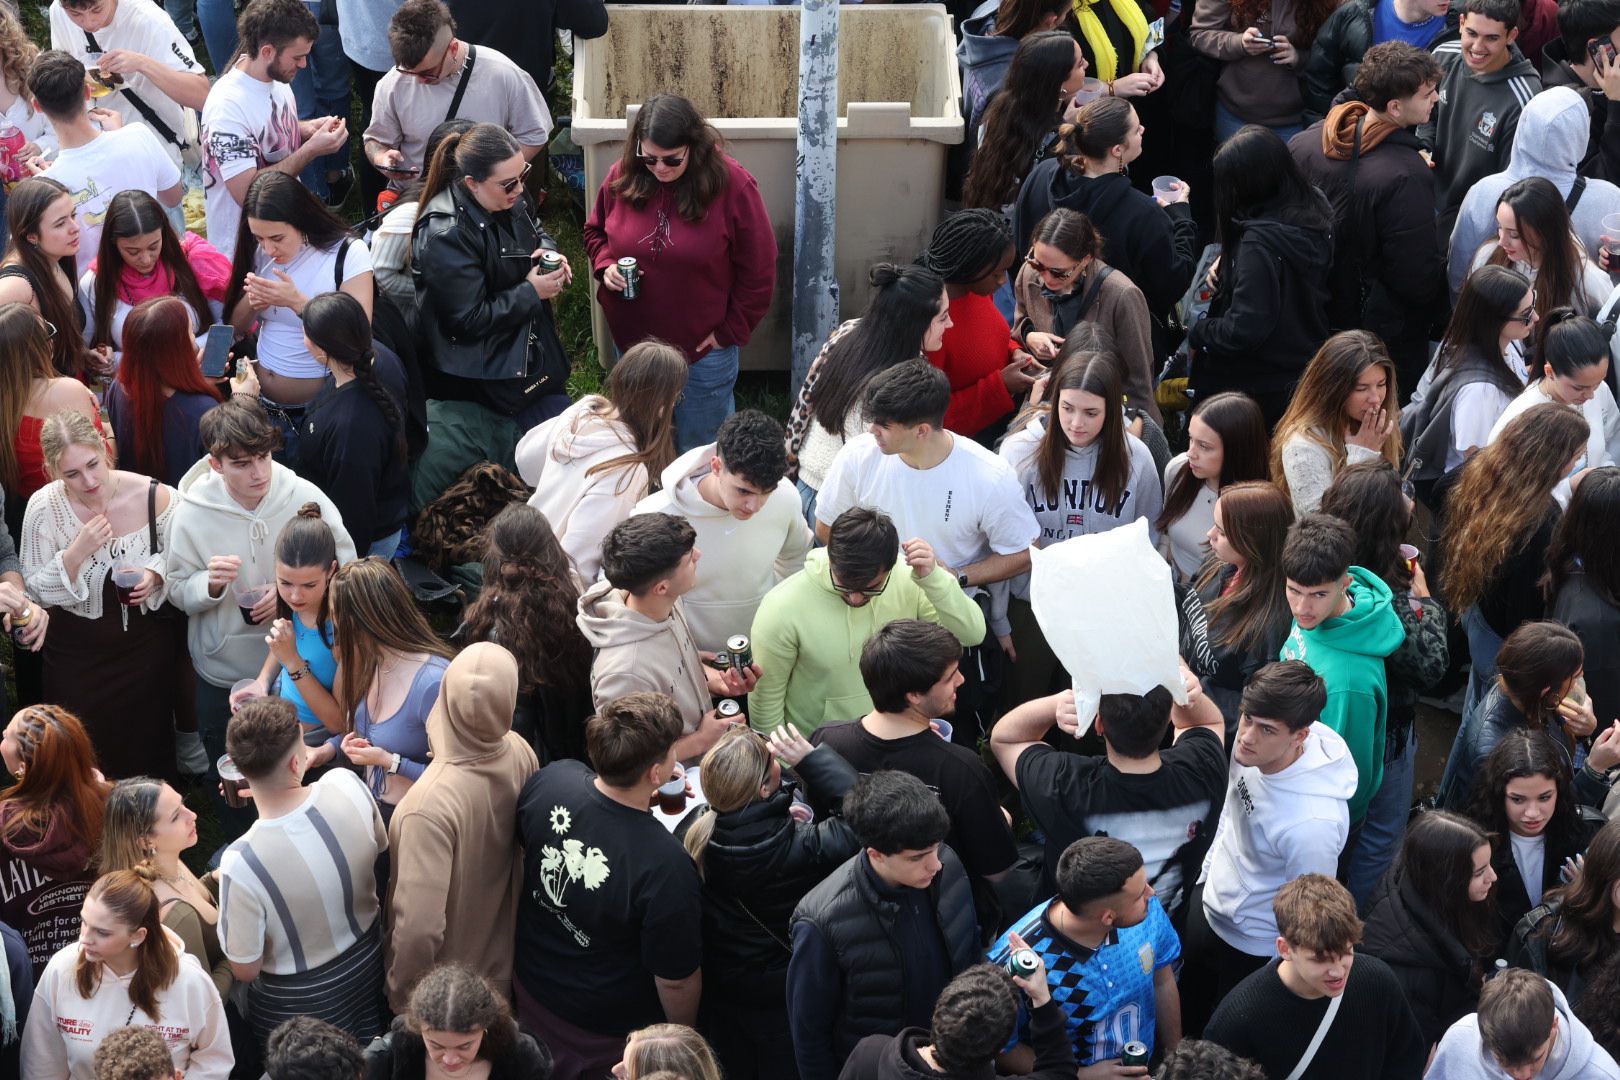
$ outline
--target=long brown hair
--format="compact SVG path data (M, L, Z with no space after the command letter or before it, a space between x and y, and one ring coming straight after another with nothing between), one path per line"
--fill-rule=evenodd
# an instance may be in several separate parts
M29 399L37 383L56 377L44 322L34 309L23 303L0 304L0 485L15 498L20 497L21 467L16 455L16 437L21 428Z
M1062 487L1066 458L1072 446L1059 421L1060 398L1062 391L1080 391L1095 395L1103 401L1103 425L1095 440L1098 452L1092 483L1093 490L1100 493L1109 513L1115 513L1127 492L1130 477L1131 457L1123 417L1123 379L1118 361L1111 352L1071 350L1066 349L1067 355L1060 355L1048 389L1050 402L1045 431L1035 453L1041 490L1049 498L1055 498Z
M31 274L37 286L34 291L35 304L41 317L58 329L48 345L56 373L77 378L84 373L88 365L88 358L77 320L77 298L71 290L78 280L76 260L72 255L52 261L28 237L40 231L42 220L53 203L70 192L60 182L45 175L25 179L10 190L6 210L6 220L10 233L10 243L2 263L20 265ZM70 282L70 293L62 292L56 274L59 268Z
M1418 816L1409 827L1396 865L1415 894L1442 926L1474 958L1476 969L1497 944L1493 906L1495 887L1483 902L1469 900L1468 891L1473 872L1473 856L1480 846L1490 847L1490 837L1479 824L1462 815L1433 809Z
M1245 393L1228 391L1214 395L1199 402L1192 414L1210 428L1220 438L1222 447L1222 468L1217 483L1217 491L1238 483L1268 479L1269 435L1263 414L1256 402ZM1184 466L1166 491L1163 508L1155 527L1161 534L1189 511L1205 483Z
M635 449L624 455L589 467L587 476L614 470L625 470L622 486L635 465L645 466L650 478L657 478L674 458L674 409L684 389L689 371L684 355L677 349L655 338L648 338L627 350L608 374L607 401L597 400L590 407L591 415L604 419L609 412L629 429Z
M1620 880L1620 822L1611 821L1604 825L1592 838L1587 848L1583 865L1568 885L1561 890L1562 904L1550 932L1549 952L1556 961L1584 966L1595 964L1614 951L1613 921L1616 913L1613 895L1615 886Z
M729 171L725 160L723 138L687 98L671 93L657 93L639 108L619 161L619 172L610 189L639 211L661 188L668 191L682 220L700 222L728 183ZM638 159L643 141L667 150L688 147L689 160L682 176L665 187Z
M1002 90L993 97L983 113L983 140L974 154L964 183L962 201L965 207L998 209L1013 198L1032 166L1044 139L1059 128L1064 101L1061 88L1075 65L1075 38L1063 29L1030 33L1020 41L1007 72Z
M161 907L147 875L156 873L148 867L146 874L136 870L120 870L103 875L91 887L85 898L103 904L119 923L132 929L146 929L143 947L136 949L136 969L128 990L130 1002L153 1021L161 1021L158 995L174 983L180 972L180 957L166 937L160 914ZM75 968L75 985L80 997L88 1001L96 993L102 978L102 962L87 960L81 953Z
M450 660L452 654L429 625L397 570L381 557L369 556L342 565L329 582L327 592L334 629L333 655L343 676L334 687L334 695L345 718L347 730L353 731L356 713L378 676L382 649L402 654L421 653ZM373 716L373 722L386 718Z
M1566 465L1586 444L1590 428L1581 413L1550 401L1530 408L1508 424L1499 437L1466 462L1449 501L1440 545L1445 554L1441 592L1452 611L1464 611L1478 601L1508 559L1558 507L1552 496L1553 488L1564 478Z
M592 649L574 622L580 589L567 558L543 512L520 502L504 508L488 526L483 565L483 590L467 612L464 641L495 641L509 650L518 662L520 687L527 692L542 686L573 692L584 687L592 663Z
M114 344L112 327L122 284L122 274L125 262L117 242L153 232L161 232L159 263L172 277L175 297L191 309L188 325L194 339L197 330L207 327L214 321L209 304L194 270L186 259L181 237L176 234L159 202L147 192L132 189L118 192L108 204L97 255L91 344ZM191 366L197 367L194 355Z
M1381 367L1387 380L1384 407L1393 426L1380 451L1385 460L1398 469L1401 461L1402 441L1399 424L1397 375L1395 366L1379 337L1364 330L1339 331L1327 339L1310 361L1271 440L1270 461L1271 478L1284 493L1289 493L1282 457L1284 448L1295 435L1318 445L1328 452L1335 474L1343 467L1347 456L1345 437L1348 423L1343 409L1361 371L1374 364Z
M1226 539L1244 560L1244 567L1231 589L1205 606L1212 638L1224 648L1253 650L1264 646L1272 629L1289 615L1281 557L1287 533L1295 518L1291 501L1273 483L1256 481L1236 484L1222 490L1218 501ZM1217 559L1211 559L1196 585L1201 592L1221 577L1224 567Z
M144 840L156 824L157 804L165 786L164 782L147 776L119 779L107 797L100 854L100 868L104 874L120 870L132 870L150 862L149 846Z
M12 845L21 839L44 837L59 816L70 838L92 857L100 845L106 798L111 786L97 774L95 751L82 724L74 714L54 704L25 707L12 718L23 722L16 735L25 768L22 778L0 794L0 840Z

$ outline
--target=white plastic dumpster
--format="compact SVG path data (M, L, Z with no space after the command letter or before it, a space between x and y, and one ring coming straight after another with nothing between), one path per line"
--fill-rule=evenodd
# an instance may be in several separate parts
M621 155L632 111L656 92L678 92L690 99L724 136L728 152L756 177L779 244L775 300L740 359L745 369L786 370L790 367L792 269L797 119L799 10L796 6L683 6L614 4L606 35L577 42L571 138L583 149L587 200L593 204L603 178ZM947 147L963 141L960 80L951 21L942 5L841 6L836 265L844 317L860 312L868 297L867 269L877 261L911 261L941 216ZM607 324L597 306L592 319L600 356L613 356Z

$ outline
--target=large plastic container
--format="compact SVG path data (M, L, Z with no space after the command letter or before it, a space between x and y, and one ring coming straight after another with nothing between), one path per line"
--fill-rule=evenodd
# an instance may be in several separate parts
M740 360L746 369L788 370L790 355L798 84L799 10L796 6L681 6L614 4L606 35L577 43L571 136L584 152L587 197L592 203L609 168L621 156L630 120L639 104L657 92L673 91L687 96L724 136L728 150L757 180L780 246L775 299ZM876 261L914 259L941 215L947 147L963 141L960 80L950 19L941 5L842 5L840 28L836 269L845 315L860 311L868 297L867 268ZM592 313L596 342L604 360L615 355L599 306Z

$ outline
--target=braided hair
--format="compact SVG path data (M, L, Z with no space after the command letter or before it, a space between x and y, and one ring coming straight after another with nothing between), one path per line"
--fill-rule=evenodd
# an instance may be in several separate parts
M308 301L302 316L304 331L311 341L327 354L328 359L351 369L357 381L376 405L393 437L393 451L396 461L404 462L407 452L405 426L398 404L376 376L375 355L370 321L358 300L343 291L333 291L318 295Z
M1013 247L1012 230L1000 212L977 208L959 211L942 219L932 233L928 247L917 257L916 263L937 274L947 285L965 285L979 280L996 269L1007 250Z

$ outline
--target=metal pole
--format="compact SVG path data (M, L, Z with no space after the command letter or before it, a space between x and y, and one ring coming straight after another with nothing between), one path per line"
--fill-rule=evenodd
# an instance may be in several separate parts
M836 179L839 0L804 0L800 6L799 103L795 213L792 344L792 388L795 395L817 353L836 326L838 318L838 288L835 272Z

